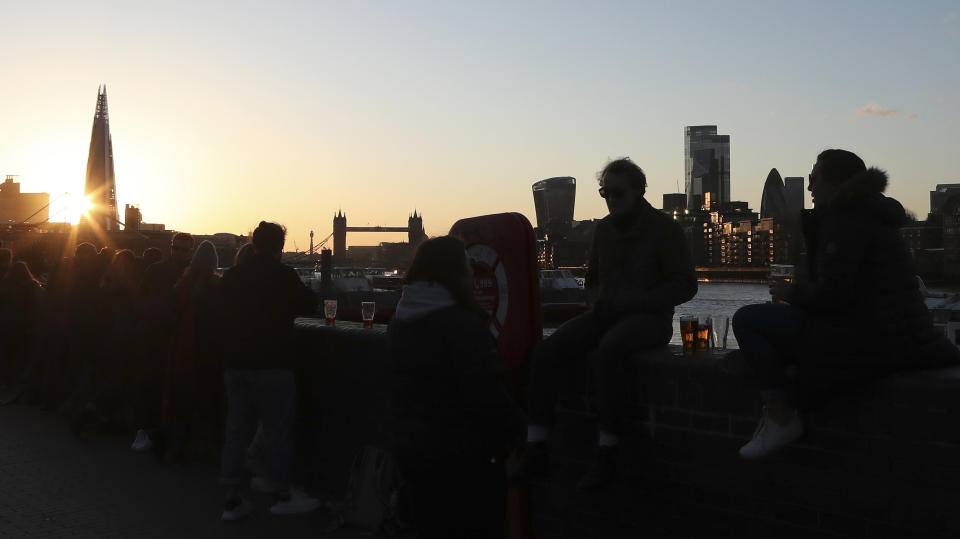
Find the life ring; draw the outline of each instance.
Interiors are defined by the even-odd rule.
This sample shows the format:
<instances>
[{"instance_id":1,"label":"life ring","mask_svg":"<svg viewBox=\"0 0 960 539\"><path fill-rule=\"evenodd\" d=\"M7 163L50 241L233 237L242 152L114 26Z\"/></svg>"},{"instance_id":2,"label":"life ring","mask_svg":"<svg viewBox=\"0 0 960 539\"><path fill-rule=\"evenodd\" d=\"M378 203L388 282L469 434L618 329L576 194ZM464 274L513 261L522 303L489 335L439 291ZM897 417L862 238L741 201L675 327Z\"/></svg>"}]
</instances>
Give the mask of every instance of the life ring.
<instances>
[{"instance_id":1,"label":"life ring","mask_svg":"<svg viewBox=\"0 0 960 539\"><path fill-rule=\"evenodd\" d=\"M503 329L507 316L509 304L509 288L506 271L497 251L485 244L473 244L466 249L474 274L474 295L480 305L491 317L490 330L495 337L499 336Z\"/></svg>"}]
</instances>

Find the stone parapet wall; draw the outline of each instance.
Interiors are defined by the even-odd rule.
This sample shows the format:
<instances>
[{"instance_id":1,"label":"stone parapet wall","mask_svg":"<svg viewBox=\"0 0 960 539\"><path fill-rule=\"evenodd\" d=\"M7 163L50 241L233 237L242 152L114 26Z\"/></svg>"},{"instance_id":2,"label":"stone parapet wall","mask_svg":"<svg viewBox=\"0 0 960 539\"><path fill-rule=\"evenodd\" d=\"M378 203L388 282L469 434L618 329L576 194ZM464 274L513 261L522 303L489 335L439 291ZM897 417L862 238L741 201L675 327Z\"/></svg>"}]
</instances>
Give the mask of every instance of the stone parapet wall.
<instances>
[{"instance_id":1,"label":"stone parapet wall","mask_svg":"<svg viewBox=\"0 0 960 539\"><path fill-rule=\"evenodd\" d=\"M597 430L589 404L589 383L574 384L561 404L551 445L555 479L531 486L532 524L535 538L570 537L893 537L960 536L960 368L901 374L877 382L806 417L810 432L803 440L764 462L742 462L736 450L750 438L760 413L759 396L740 373L737 363L711 355L683 357L672 347L632 358L624 372L627 424L621 443L617 485L605 492L585 495L572 488L592 455ZM305 401L310 414L315 477L335 491L344 489L350 459L363 444L388 444L390 368L384 326L364 331L355 323L324 327L321 321L299 320L298 325Z\"/></svg>"}]
</instances>

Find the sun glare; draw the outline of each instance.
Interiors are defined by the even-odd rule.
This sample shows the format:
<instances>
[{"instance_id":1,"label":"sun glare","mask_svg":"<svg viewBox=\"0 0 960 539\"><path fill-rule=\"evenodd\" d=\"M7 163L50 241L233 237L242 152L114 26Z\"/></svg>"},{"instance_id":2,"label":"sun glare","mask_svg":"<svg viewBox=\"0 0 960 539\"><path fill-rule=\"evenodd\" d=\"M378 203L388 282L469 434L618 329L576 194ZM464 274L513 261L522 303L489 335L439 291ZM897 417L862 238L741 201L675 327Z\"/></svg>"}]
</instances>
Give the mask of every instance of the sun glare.
<instances>
[{"instance_id":1,"label":"sun glare","mask_svg":"<svg viewBox=\"0 0 960 539\"><path fill-rule=\"evenodd\" d=\"M51 203L51 215L56 211L61 214L51 220L61 221L76 224L80 221L82 217L87 216L93 205L89 197L80 193L66 193L58 200Z\"/></svg>"}]
</instances>

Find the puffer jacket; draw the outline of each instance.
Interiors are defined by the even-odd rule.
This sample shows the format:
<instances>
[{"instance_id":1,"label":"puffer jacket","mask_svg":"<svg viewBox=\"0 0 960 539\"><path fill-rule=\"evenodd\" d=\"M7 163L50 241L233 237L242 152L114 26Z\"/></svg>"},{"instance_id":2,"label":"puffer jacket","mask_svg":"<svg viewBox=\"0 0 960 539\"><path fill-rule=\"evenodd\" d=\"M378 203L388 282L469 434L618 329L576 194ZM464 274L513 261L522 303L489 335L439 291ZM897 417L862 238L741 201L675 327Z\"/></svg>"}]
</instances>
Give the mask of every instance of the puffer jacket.
<instances>
[{"instance_id":1,"label":"puffer jacket","mask_svg":"<svg viewBox=\"0 0 960 539\"><path fill-rule=\"evenodd\" d=\"M849 386L852 382L868 380L896 372L956 364L960 361L960 353L933 325L918 285L914 263L898 230L906 221L905 211L899 202L882 194L888 183L886 172L872 168L842 183L829 206L804 212L802 221L807 247L810 280L791 285L786 300L807 313L800 348L801 359L798 380L800 391L815 401L816 396Z\"/></svg>"}]
</instances>

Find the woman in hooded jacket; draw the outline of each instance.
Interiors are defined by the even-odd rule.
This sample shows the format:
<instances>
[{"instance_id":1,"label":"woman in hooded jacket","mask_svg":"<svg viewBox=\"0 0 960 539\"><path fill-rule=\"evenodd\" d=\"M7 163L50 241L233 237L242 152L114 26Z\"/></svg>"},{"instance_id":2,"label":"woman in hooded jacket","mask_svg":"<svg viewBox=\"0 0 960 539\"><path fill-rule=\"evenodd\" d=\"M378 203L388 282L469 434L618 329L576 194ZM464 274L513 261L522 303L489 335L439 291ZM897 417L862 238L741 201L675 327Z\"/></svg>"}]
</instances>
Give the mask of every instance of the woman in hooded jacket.
<instances>
[{"instance_id":1,"label":"woman in hooded jacket","mask_svg":"<svg viewBox=\"0 0 960 539\"><path fill-rule=\"evenodd\" d=\"M388 332L394 370L394 430L396 455L409 487L416 524L421 538L503 537L506 488L504 458L524 431L525 419L517 404L510 398L502 380L495 339L489 331L487 316L473 298L473 276L462 241L447 235L422 242L405 277L405 285Z\"/></svg>"},{"instance_id":2,"label":"woman in hooded jacket","mask_svg":"<svg viewBox=\"0 0 960 539\"><path fill-rule=\"evenodd\" d=\"M761 458L800 438L804 432L800 411L816 407L836 394L852 392L858 386L896 372L953 365L960 363L960 352L934 327L920 291L913 260L899 231L907 219L903 205L883 194L888 182L886 173L876 168L867 169L863 161L850 151L831 149L819 154L810 176L809 189L816 208L803 213L802 224L807 254L807 278L788 283L780 281L770 285L774 303L745 306L734 315L733 326L744 360L752 367L764 402L764 413L753 439L739 451L745 459ZM789 383L785 370L789 365L796 365L796 378Z\"/></svg>"},{"instance_id":3,"label":"woman in hooded jacket","mask_svg":"<svg viewBox=\"0 0 960 539\"><path fill-rule=\"evenodd\" d=\"M223 393L220 382L223 368L219 343L221 319L219 278L217 271L219 261L215 246L210 241L203 241L197 248L189 265L174 288L179 311L173 356L168 369L163 408L168 456L174 460L180 458L185 449L190 449L193 455L201 458L214 457L219 447L218 435L222 430Z\"/></svg>"}]
</instances>

